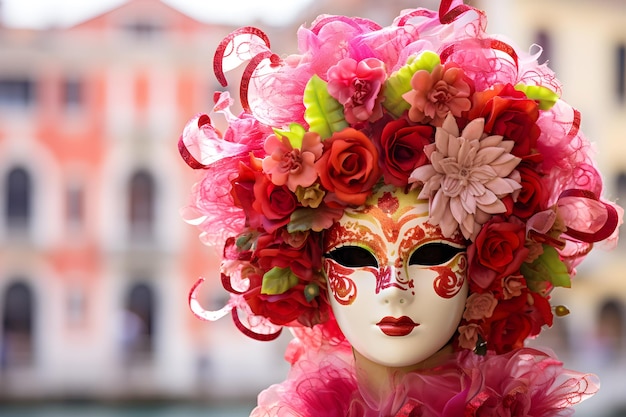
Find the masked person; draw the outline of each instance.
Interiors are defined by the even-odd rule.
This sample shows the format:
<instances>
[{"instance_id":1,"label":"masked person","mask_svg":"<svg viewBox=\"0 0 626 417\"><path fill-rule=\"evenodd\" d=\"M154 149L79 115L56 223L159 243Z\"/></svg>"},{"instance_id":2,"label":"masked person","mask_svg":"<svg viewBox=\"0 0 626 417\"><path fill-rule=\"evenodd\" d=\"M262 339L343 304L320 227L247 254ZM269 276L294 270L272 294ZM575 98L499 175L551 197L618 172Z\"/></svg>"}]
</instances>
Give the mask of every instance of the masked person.
<instances>
[{"instance_id":1,"label":"masked person","mask_svg":"<svg viewBox=\"0 0 626 417\"><path fill-rule=\"evenodd\" d=\"M212 320L231 312L235 324L245 335L271 341L287 326L295 336L285 355L292 367L286 381L262 392L253 416L448 416L471 415L552 416L571 412L571 406L597 391L596 377L564 369L554 356L523 345L567 310L551 304L551 292L558 287L569 287L576 267L599 240L614 245L623 210L602 198L602 183L588 151L589 145L579 128L580 114L560 98L561 87L553 72L513 46L487 34L485 13L459 2L443 0L439 12L425 9L404 10L387 28L365 19L323 15L298 33L300 53L281 58L272 52L266 35L256 28L241 28L219 44L215 57L216 77L225 85L224 69L248 61L241 82L242 114L233 115L229 93L217 94L214 111L224 113L229 125L222 136L207 115L198 115L188 123L178 144L182 156L191 167L207 171L195 188L186 217L198 224L206 241L223 245L222 284L233 295L221 312L204 311L191 291L191 307L199 317Z\"/></svg>"}]
</instances>

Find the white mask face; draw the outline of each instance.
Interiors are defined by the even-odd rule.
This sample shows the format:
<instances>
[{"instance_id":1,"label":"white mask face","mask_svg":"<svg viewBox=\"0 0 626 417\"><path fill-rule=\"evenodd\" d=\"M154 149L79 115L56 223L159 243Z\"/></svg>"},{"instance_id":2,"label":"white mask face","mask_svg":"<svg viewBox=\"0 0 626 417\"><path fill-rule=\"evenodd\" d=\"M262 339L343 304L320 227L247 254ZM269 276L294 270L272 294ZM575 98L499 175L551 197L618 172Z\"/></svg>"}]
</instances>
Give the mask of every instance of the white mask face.
<instances>
[{"instance_id":1,"label":"white mask face","mask_svg":"<svg viewBox=\"0 0 626 417\"><path fill-rule=\"evenodd\" d=\"M428 223L428 202L417 198L417 190L406 194L401 190L386 187L370 198L365 205L355 210L348 209L338 223L326 232L324 244L324 268L327 275L330 302L339 326L354 349L369 360L386 366L397 367L417 364L428 358L445 346L456 331L465 307L468 289L466 277L467 265L466 250L462 236L449 239L442 236L439 228Z\"/></svg>"}]
</instances>

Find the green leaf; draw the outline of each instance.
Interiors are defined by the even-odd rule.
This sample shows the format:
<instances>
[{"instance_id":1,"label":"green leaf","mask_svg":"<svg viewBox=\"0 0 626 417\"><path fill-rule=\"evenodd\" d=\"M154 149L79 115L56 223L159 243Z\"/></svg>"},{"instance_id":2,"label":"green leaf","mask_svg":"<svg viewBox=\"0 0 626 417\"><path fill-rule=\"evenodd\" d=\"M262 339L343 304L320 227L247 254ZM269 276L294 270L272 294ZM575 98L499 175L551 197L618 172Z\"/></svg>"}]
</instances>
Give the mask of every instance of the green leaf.
<instances>
[{"instance_id":1,"label":"green leaf","mask_svg":"<svg viewBox=\"0 0 626 417\"><path fill-rule=\"evenodd\" d=\"M548 282L557 287L564 287L569 288L571 284L570 276L566 266L561 260L558 253L555 248L549 245L543 245L543 253L531 263L524 263L521 268L521 272L526 279L529 289L535 291L541 288L543 282Z\"/></svg>"},{"instance_id":2,"label":"green leaf","mask_svg":"<svg viewBox=\"0 0 626 417\"><path fill-rule=\"evenodd\" d=\"M292 272L290 268L285 268L275 267L264 274L261 287L261 293L263 294L274 295L281 294L298 284L298 277Z\"/></svg>"},{"instance_id":3,"label":"green leaf","mask_svg":"<svg viewBox=\"0 0 626 417\"><path fill-rule=\"evenodd\" d=\"M327 92L327 83L315 74L309 81L305 88L303 100L305 107L305 111L304 118L309 125L309 131L318 133L322 139L327 139L335 132L345 129L348 125L345 119L343 106Z\"/></svg>"},{"instance_id":4,"label":"green leaf","mask_svg":"<svg viewBox=\"0 0 626 417\"><path fill-rule=\"evenodd\" d=\"M429 51L425 51L417 57L413 57L408 60L407 64L396 71L388 78L385 84L384 93L385 99L382 104L391 114L397 118L410 108L410 104L401 96L412 89L411 84L411 80L414 74L421 69L430 72L441 63L439 55L434 52Z\"/></svg>"},{"instance_id":5,"label":"green leaf","mask_svg":"<svg viewBox=\"0 0 626 417\"><path fill-rule=\"evenodd\" d=\"M275 128L273 130L277 136L286 137L290 143L293 148L301 149L302 145L303 137L306 132L305 128L301 125L297 123L290 123L288 131Z\"/></svg>"},{"instance_id":6,"label":"green leaf","mask_svg":"<svg viewBox=\"0 0 626 417\"><path fill-rule=\"evenodd\" d=\"M343 215L343 209L339 208L333 208L323 205L316 208L301 208L297 209L291 214L290 221L287 226L288 233L301 232L311 230L315 232L320 232L329 228Z\"/></svg>"},{"instance_id":7,"label":"green leaf","mask_svg":"<svg viewBox=\"0 0 626 417\"><path fill-rule=\"evenodd\" d=\"M548 88L543 86L531 85L527 85L520 83L515 86L516 90L524 92L529 99L539 101L539 110L548 110L552 108L559 98L558 94Z\"/></svg>"}]
</instances>

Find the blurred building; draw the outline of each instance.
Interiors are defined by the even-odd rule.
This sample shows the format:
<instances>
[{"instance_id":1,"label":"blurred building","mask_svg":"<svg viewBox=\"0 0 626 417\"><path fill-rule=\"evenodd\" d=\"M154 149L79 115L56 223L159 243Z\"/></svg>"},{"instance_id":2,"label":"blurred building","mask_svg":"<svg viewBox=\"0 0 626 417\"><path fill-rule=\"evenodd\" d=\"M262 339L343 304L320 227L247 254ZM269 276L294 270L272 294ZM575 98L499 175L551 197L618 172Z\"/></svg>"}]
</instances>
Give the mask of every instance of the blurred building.
<instances>
[{"instance_id":1,"label":"blurred building","mask_svg":"<svg viewBox=\"0 0 626 417\"><path fill-rule=\"evenodd\" d=\"M187 292L198 277L207 276L209 283L204 291L206 304L215 308L227 300L213 284L219 285L217 255L199 242L196 228L183 224L179 212L196 177L177 154L177 139L186 121L198 112L210 110L217 85L212 74L212 56L216 45L233 28L199 22L156 0L130 0L122 6L70 28L38 30L0 29L0 398L92 398L217 397L229 392L237 396L253 396L284 363L275 347L246 339L227 321L211 326L196 319L187 309ZM250 377L244 380L224 366L245 369Z\"/></svg>"}]
</instances>

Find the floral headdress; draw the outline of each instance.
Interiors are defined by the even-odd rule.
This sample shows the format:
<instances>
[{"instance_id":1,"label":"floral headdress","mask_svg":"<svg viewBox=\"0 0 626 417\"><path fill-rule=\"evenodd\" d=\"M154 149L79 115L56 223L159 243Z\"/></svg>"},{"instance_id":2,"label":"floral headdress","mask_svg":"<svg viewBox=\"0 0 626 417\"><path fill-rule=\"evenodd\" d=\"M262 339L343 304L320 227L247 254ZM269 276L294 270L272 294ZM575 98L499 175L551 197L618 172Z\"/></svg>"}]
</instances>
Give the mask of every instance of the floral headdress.
<instances>
[{"instance_id":1,"label":"floral headdress","mask_svg":"<svg viewBox=\"0 0 626 417\"><path fill-rule=\"evenodd\" d=\"M560 84L549 67L537 63L538 53L531 56L486 33L484 13L458 1L443 0L438 12L424 9L406 10L386 28L366 19L324 15L297 32L300 54L280 57L272 52L266 34L253 27L240 28L221 42L215 55L215 74L225 86L224 71L248 61L241 80L242 113L236 116L229 109L233 102L228 93L216 93L214 111L224 113L229 124L223 135L212 125L208 115L198 115L187 124L179 142L180 153L191 168L207 170L205 177L193 187L193 201L183 215L200 227L205 242L224 244L221 283L232 294L229 304L219 312L203 311L196 298L197 283L190 293L190 307L200 317L212 320L231 312L238 329L253 337L267 341L277 336L283 326L311 326L332 322L322 264L322 234L341 217L345 208L359 206L382 184L421 189L419 197L430 201L429 223L439 226L445 237L461 232L468 243L468 276L471 290L455 342L455 347L506 352L519 347L566 310L550 306L550 291L555 287L568 287L576 265L587 255L596 241L615 242L622 215L620 207L601 199L602 181L589 156L590 146L579 129L581 114L560 99Z\"/></svg>"}]
</instances>

